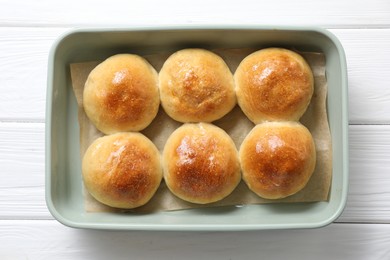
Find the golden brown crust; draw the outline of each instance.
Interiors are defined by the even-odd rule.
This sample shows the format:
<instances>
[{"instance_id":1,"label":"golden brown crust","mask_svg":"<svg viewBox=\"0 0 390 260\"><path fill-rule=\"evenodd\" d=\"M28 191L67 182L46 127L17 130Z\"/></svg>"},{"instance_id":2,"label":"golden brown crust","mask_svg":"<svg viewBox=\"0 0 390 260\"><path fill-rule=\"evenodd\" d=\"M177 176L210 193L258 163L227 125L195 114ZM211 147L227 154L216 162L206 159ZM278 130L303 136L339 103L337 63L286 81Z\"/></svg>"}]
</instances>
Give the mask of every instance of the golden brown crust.
<instances>
[{"instance_id":1,"label":"golden brown crust","mask_svg":"<svg viewBox=\"0 0 390 260\"><path fill-rule=\"evenodd\" d=\"M87 115L97 128L104 133L109 134L124 131L138 131L143 129L150 124L156 115L159 107L158 78L157 73L151 65L145 60L139 56L130 54L119 54L109 58L97 66L89 75L84 87L83 100L84 108Z\"/></svg>"},{"instance_id":2,"label":"golden brown crust","mask_svg":"<svg viewBox=\"0 0 390 260\"><path fill-rule=\"evenodd\" d=\"M164 177L167 185L171 192L180 198L189 202L202 204L214 202L222 199L231 193L238 184L241 177L238 159L238 153L232 140L222 129L207 123L201 123L199 124L185 124L174 132L169 138L165 146L163 154L163 159Z\"/></svg>"},{"instance_id":3,"label":"golden brown crust","mask_svg":"<svg viewBox=\"0 0 390 260\"><path fill-rule=\"evenodd\" d=\"M102 137L94 141L87 150L83 158L82 169L84 183L87 189L94 198L103 203L112 207L121 208L133 208L141 206L147 203L155 193L162 179L162 170L160 162L160 156L157 149L152 142L140 133L118 133L111 135Z\"/></svg>"},{"instance_id":4,"label":"golden brown crust","mask_svg":"<svg viewBox=\"0 0 390 260\"><path fill-rule=\"evenodd\" d=\"M243 179L251 190L261 197L271 199L283 198L294 194L303 188L310 178L315 168L316 156L315 145L312 137L310 133L303 125L293 122L270 122L258 125L250 132L243 142L240 148L239 155L243 175Z\"/></svg>"},{"instance_id":5,"label":"golden brown crust","mask_svg":"<svg viewBox=\"0 0 390 260\"><path fill-rule=\"evenodd\" d=\"M313 93L313 75L309 66L303 58L299 54L285 49L277 48L268 48L253 53L245 58L238 67L234 75L238 102L241 108L251 121L258 123L265 121L291 120L292 121L298 120L306 110Z\"/></svg>"},{"instance_id":6,"label":"golden brown crust","mask_svg":"<svg viewBox=\"0 0 390 260\"><path fill-rule=\"evenodd\" d=\"M174 119L181 122L210 122L219 119L230 111L236 105L236 99L234 89L234 82L232 74L223 59L217 55L209 51L201 49L185 49L172 54L165 62L159 74L159 80L161 100L161 104L168 115Z\"/></svg>"}]
</instances>

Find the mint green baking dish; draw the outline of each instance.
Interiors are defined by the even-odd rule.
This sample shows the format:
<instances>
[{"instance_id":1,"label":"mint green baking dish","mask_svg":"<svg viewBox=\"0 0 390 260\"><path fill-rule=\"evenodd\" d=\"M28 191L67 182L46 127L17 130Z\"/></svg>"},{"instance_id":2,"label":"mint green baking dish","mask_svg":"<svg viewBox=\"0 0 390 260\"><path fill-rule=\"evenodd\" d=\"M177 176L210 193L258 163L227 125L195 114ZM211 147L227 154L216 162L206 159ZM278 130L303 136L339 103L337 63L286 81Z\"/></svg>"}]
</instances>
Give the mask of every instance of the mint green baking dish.
<instances>
[{"instance_id":1,"label":"mint green baking dish","mask_svg":"<svg viewBox=\"0 0 390 260\"><path fill-rule=\"evenodd\" d=\"M231 26L227 27L206 26L202 27L170 27L82 29L76 30L66 34L56 41L49 54L46 114L46 199L48 208L53 216L64 225L79 228L129 230L212 231L312 228L325 226L335 220L341 213L346 203L348 184L348 124L347 69L344 51L336 37L327 31L318 28L244 26ZM190 46L201 46L209 48L238 47L252 47L285 46L302 51L321 51L326 55L326 68L328 87L327 107L333 147L333 178L328 202L278 204L266 205L248 205L236 207L207 208L145 214L85 213L83 202L81 171L81 162L79 154L79 131L76 101L72 91L69 67L70 63L104 59L113 54L124 52L146 54L158 51L168 51Z\"/></svg>"}]
</instances>

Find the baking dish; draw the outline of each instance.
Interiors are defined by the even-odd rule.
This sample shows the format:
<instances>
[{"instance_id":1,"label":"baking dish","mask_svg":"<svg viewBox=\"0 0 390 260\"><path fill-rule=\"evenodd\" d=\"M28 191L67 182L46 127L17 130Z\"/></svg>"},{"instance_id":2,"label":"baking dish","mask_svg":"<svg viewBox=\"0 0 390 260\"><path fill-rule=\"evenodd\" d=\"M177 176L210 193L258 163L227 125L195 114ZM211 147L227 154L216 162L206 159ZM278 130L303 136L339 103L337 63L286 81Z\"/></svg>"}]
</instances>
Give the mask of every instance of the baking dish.
<instances>
[{"instance_id":1,"label":"baking dish","mask_svg":"<svg viewBox=\"0 0 390 260\"><path fill-rule=\"evenodd\" d=\"M348 187L348 152L347 69L344 51L338 40L328 31L318 28L244 26L207 26L193 27L158 27L77 29L62 36L55 42L49 55L46 118L46 200L49 210L56 219L67 226L82 228L127 230L186 230L209 231L248 230L322 227L332 222L341 214L346 202ZM328 86L327 107L329 124L332 136L333 172L329 200L325 202L297 203L284 203L236 206L181 210L177 211L129 214L111 213L86 213L84 209L79 146L79 131L76 100L72 91L69 68L69 63L102 60L114 54L128 52L144 55L194 46L206 48L220 48L253 47L260 48L272 46L293 48L302 51L324 52L326 59L326 71Z\"/></svg>"}]
</instances>

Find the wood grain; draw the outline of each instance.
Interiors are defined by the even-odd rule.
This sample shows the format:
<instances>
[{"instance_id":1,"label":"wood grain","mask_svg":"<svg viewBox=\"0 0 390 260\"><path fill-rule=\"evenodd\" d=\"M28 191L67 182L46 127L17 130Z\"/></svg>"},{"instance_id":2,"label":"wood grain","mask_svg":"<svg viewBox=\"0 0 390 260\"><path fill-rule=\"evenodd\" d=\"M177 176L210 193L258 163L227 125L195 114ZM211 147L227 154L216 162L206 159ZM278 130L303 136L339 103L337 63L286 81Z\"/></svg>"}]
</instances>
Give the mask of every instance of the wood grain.
<instances>
[{"instance_id":1,"label":"wood grain","mask_svg":"<svg viewBox=\"0 0 390 260\"><path fill-rule=\"evenodd\" d=\"M92 0L80 1L20 1L0 0L0 174L0 259L157 259L358 259L390 259L390 91L389 87L390 77L390 0L326 1L290 0L258 1L254 0L238 1L201 0L188 3L176 0L165 0L133 1L117 0L101 3ZM248 25L276 25L318 26L329 29L341 40L347 56L349 83L350 147L350 186L347 206L337 222L321 229L305 230L287 230L251 232L124 232L81 230L67 228L54 220L46 208L44 196L44 133L47 62L49 50L53 43L63 32L75 27L125 27L165 25L194 26L210 24L224 26L228 24L237 26Z\"/></svg>"},{"instance_id":2,"label":"wood grain","mask_svg":"<svg viewBox=\"0 0 390 260\"><path fill-rule=\"evenodd\" d=\"M56 38L67 29L59 29L15 28L0 28L0 69L1 73L0 80L0 89L2 94L0 96L0 121L22 121L27 122L32 121L44 123L46 90L47 64L50 48Z\"/></svg>"},{"instance_id":3,"label":"wood grain","mask_svg":"<svg viewBox=\"0 0 390 260\"><path fill-rule=\"evenodd\" d=\"M338 220L341 222L361 222L362 218L365 222L390 223L390 177L389 173L390 165L390 125L359 125L357 126L350 126L349 138L350 146L350 180L348 197L346 209Z\"/></svg>"},{"instance_id":4,"label":"wood grain","mask_svg":"<svg viewBox=\"0 0 390 260\"><path fill-rule=\"evenodd\" d=\"M83 1L54 1L45 0L37 2L4 1L0 10L0 26L43 26L47 27L58 26L70 27L75 26L131 26L135 25L206 24L233 24L237 25L244 24L272 25L301 25L320 26L329 28L374 27L381 27L390 25L390 17L387 13L390 9L390 3L386 0L376 0L370 1L358 0L353 2L333 0L325 1L291 1L285 0L263 1L260 5L257 0L237 1L224 1L226 2L201 0L184 3L178 0L165 0L162 4L159 0L139 1L131 1L119 0L102 3L98 5L93 0Z\"/></svg>"},{"instance_id":5,"label":"wood grain","mask_svg":"<svg viewBox=\"0 0 390 260\"><path fill-rule=\"evenodd\" d=\"M0 183L0 219L43 219L52 218L46 207L44 193L45 193L44 182L44 124L40 123L0 123L0 154L1 176L2 180Z\"/></svg>"},{"instance_id":6,"label":"wood grain","mask_svg":"<svg viewBox=\"0 0 390 260\"><path fill-rule=\"evenodd\" d=\"M390 124L390 90L388 82L390 82L390 75L389 71L390 65L390 30L372 29L370 30L364 29L358 30L332 30L342 43L346 53L348 70L349 100L349 115L351 124Z\"/></svg>"},{"instance_id":7,"label":"wood grain","mask_svg":"<svg viewBox=\"0 0 390 260\"><path fill-rule=\"evenodd\" d=\"M44 196L44 124L40 123L1 123L0 128L0 164L3 170L3 178L7 181L0 184L0 219L53 219L46 207ZM388 172L390 165L389 155L390 147L390 126L362 125L352 125L350 129L350 185L347 206L337 222L380 223L390 223L390 179Z\"/></svg>"},{"instance_id":8,"label":"wood grain","mask_svg":"<svg viewBox=\"0 0 390 260\"><path fill-rule=\"evenodd\" d=\"M0 259L139 259L263 259L316 259L340 259L347 260L390 259L390 225L372 224L333 224L321 229L303 230L243 232L125 232L82 230L68 228L55 221L44 220L40 221L0 221Z\"/></svg>"}]
</instances>

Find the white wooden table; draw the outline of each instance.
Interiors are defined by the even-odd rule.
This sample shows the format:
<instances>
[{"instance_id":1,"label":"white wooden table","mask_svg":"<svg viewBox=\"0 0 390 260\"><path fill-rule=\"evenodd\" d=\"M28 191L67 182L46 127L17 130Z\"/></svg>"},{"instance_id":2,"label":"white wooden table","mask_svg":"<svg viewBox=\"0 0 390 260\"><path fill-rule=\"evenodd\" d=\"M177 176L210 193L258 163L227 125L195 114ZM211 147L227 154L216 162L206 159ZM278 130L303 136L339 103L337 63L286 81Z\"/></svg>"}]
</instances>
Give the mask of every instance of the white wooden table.
<instances>
[{"instance_id":1,"label":"white wooden table","mask_svg":"<svg viewBox=\"0 0 390 260\"><path fill-rule=\"evenodd\" d=\"M105 1L103 6L94 1L22 1L0 0L0 228L0 259L216 259L390 259L390 0L348 0L308 1L274 0L261 3L255 0L229 1L200 0L187 2L178 0L120 1ZM298 25L317 26L328 29L339 38L346 51L349 77L350 169L350 187L347 205L341 217L327 227L311 230L288 230L245 232L211 232L201 233L179 232L126 232L79 230L66 227L53 219L46 207L44 196L44 141L46 80L48 51L55 39L67 30L75 27L157 25L181 25L216 24Z\"/></svg>"}]
</instances>

